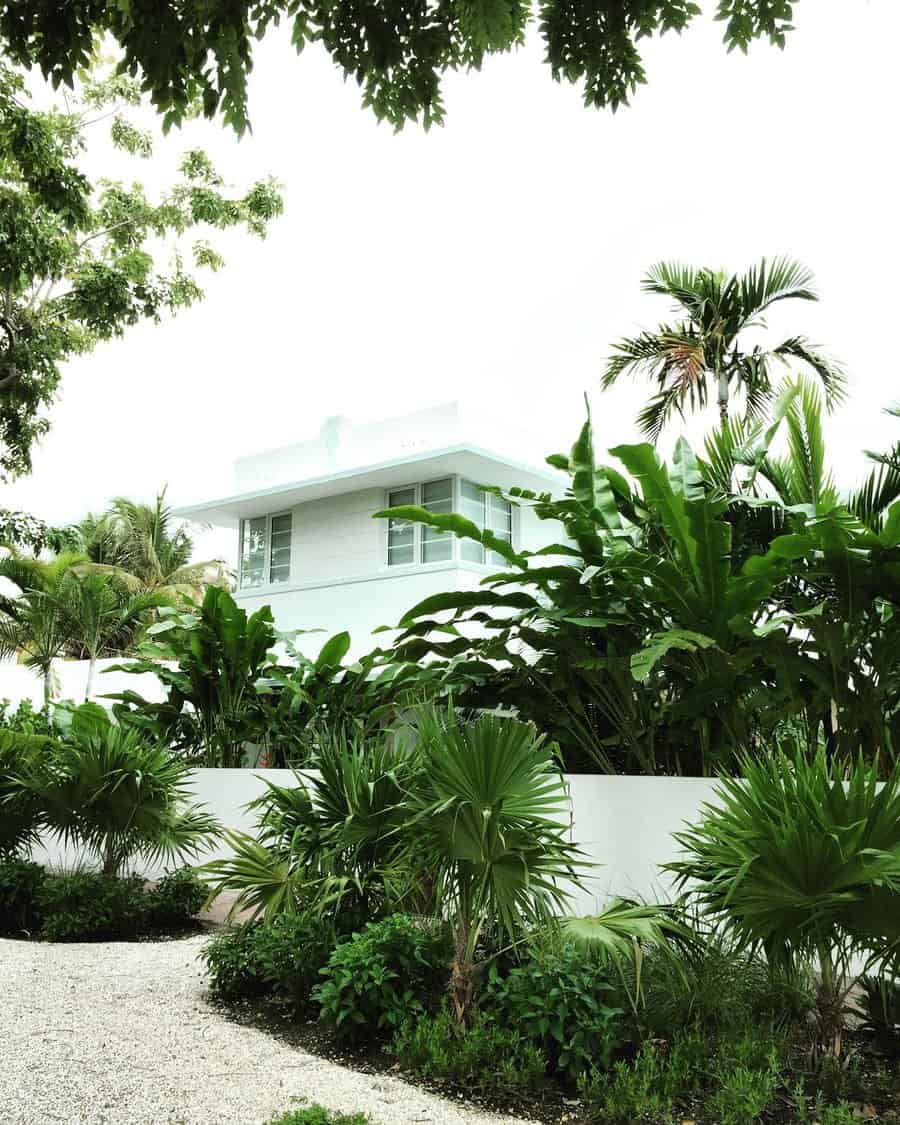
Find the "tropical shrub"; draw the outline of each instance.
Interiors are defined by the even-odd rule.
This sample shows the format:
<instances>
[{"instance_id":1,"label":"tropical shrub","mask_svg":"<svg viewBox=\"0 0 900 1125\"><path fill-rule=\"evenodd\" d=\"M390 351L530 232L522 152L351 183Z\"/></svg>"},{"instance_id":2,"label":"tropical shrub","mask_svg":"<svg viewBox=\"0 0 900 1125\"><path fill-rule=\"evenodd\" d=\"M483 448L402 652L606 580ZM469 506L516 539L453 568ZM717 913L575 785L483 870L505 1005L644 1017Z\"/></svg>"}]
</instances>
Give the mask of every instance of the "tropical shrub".
<instances>
[{"instance_id":1,"label":"tropical shrub","mask_svg":"<svg viewBox=\"0 0 900 1125\"><path fill-rule=\"evenodd\" d=\"M537 1046L519 1031L493 1022L482 1012L475 1012L465 1028L461 1030L454 1016L443 1007L439 1012L422 1015L403 1024L394 1036L390 1049L403 1069L429 1079L451 1083L469 1090L523 1093L540 1089L545 1080L547 1061Z\"/></svg>"},{"instance_id":2,"label":"tropical shrub","mask_svg":"<svg viewBox=\"0 0 900 1125\"><path fill-rule=\"evenodd\" d=\"M637 1016L640 1028L652 1036L667 1037L673 1029L699 1026L712 1033L759 1025L799 1023L814 1004L811 977L800 968L790 969L768 965L761 951L744 949L730 931L702 926L694 919L686 918L690 939L679 941L676 958L651 948L643 960L641 974L641 1000Z\"/></svg>"},{"instance_id":3,"label":"tropical shrub","mask_svg":"<svg viewBox=\"0 0 900 1125\"><path fill-rule=\"evenodd\" d=\"M212 993L223 1000L238 1000L273 994L289 999L298 1013L306 1012L310 1006L310 995L336 945L344 939L330 919L308 912L301 914L281 914L269 921L242 925L221 932L205 947L201 955L206 965Z\"/></svg>"},{"instance_id":4,"label":"tropical shrub","mask_svg":"<svg viewBox=\"0 0 900 1125\"><path fill-rule=\"evenodd\" d=\"M416 1013L423 1013L439 992L450 956L449 943L441 927L398 913L373 923L333 950L321 974L322 979L312 995L320 1009L320 1020L332 1027L337 1034L348 1037L380 1032L389 1034Z\"/></svg>"},{"instance_id":5,"label":"tropical shrub","mask_svg":"<svg viewBox=\"0 0 900 1125\"><path fill-rule=\"evenodd\" d=\"M5 859L0 858L0 933L6 934L33 933L39 926L40 918L36 905L37 896L45 879L45 870L36 863L20 858L13 857Z\"/></svg>"},{"instance_id":6,"label":"tropical shrub","mask_svg":"<svg viewBox=\"0 0 900 1125\"><path fill-rule=\"evenodd\" d=\"M704 458L679 440L672 465L664 466L651 444L620 445L610 451L619 466L597 464L590 416L570 452L547 460L571 476L565 497L514 488L499 495L559 528L555 543L536 552L520 551L462 516L412 507L385 509L377 517L414 521L474 542L502 556L507 565L474 589L430 595L403 615L392 661L426 661L430 678L443 673L457 706L514 709L561 745L568 769L708 775L737 768L736 751L764 752L780 732L802 730L805 745L847 751L854 741L892 761L900 738L900 678L896 661L900 624L900 471L886 464L845 502L826 469L819 397L807 386L793 382L778 392L770 424L730 422L708 440ZM782 425L788 428L789 457L780 459L769 452Z\"/></svg>"},{"instance_id":7,"label":"tropical shrub","mask_svg":"<svg viewBox=\"0 0 900 1125\"><path fill-rule=\"evenodd\" d=\"M272 990L271 982L266 978L253 941L254 927L247 925L224 930L217 934L206 945L201 954L208 973L210 990L215 997L225 1001L235 1001L253 998L264 995Z\"/></svg>"},{"instance_id":8,"label":"tropical shrub","mask_svg":"<svg viewBox=\"0 0 900 1125\"><path fill-rule=\"evenodd\" d=\"M201 911L207 899L206 886L192 868L183 868L163 875L145 895L144 910L148 921L151 926L163 928L174 925L181 924Z\"/></svg>"},{"instance_id":9,"label":"tropical shrub","mask_svg":"<svg viewBox=\"0 0 900 1125\"><path fill-rule=\"evenodd\" d=\"M668 1120L683 1106L685 1110L698 1098L711 1108L711 1121L733 1125L751 1125L771 1103L780 1082L783 1043L758 1027L715 1038L699 1028L676 1030L669 1040L646 1040L632 1061L618 1060L610 1070L595 1069L580 1078L578 1084L588 1120L628 1125L634 1122Z\"/></svg>"},{"instance_id":10,"label":"tropical shrub","mask_svg":"<svg viewBox=\"0 0 900 1125\"><path fill-rule=\"evenodd\" d=\"M540 1048L551 1069L573 1080L592 1066L607 1067L627 1036L623 1008L616 1003L617 986L608 964L597 950L570 942L553 945L534 944L528 947L521 962L504 975L493 965L481 1004L485 1017L502 1027L514 1028L527 1040Z\"/></svg>"},{"instance_id":11,"label":"tropical shrub","mask_svg":"<svg viewBox=\"0 0 900 1125\"><path fill-rule=\"evenodd\" d=\"M41 884L35 897L35 910L41 920L40 937L45 940L62 942L133 937L144 929L144 881L138 877L121 878L96 872L78 872L63 875L48 875Z\"/></svg>"},{"instance_id":12,"label":"tropical shrub","mask_svg":"<svg viewBox=\"0 0 900 1125\"><path fill-rule=\"evenodd\" d=\"M55 737L58 732L53 720L50 708L46 706L36 710L29 699L21 699L14 708L9 700L0 700L0 732L4 732L51 737Z\"/></svg>"},{"instance_id":13,"label":"tropical shrub","mask_svg":"<svg viewBox=\"0 0 900 1125\"><path fill-rule=\"evenodd\" d=\"M820 981L816 996L817 1036L820 1049L840 1055L845 1005L856 978L852 962L861 958L867 968L888 963L895 955L900 932L900 768L895 768L880 786L876 764L831 758L821 751L813 757L777 752L762 760L742 759L743 779L722 778L717 791L718 805L706 805L701 823L675 836L687 854L686 859L667 865L691 891L704 915L729 927L743 947L762 950L773 966L814 965Z\"/></svg>"},{"instance_id":14,"label":"tropical shrub","mask_svg":"<svg viewBox=\"0 0 900 1125\"><path fill-rule=\"evenodd\" d=\"M167 862L195 854L219 833L219 824L198 805L190 805L189 764L158 744L149 743L139 730L118 726L98 704L85 704L73 710L66 740L54 743L45 754L31 757L14 781L16 792L26 794L39 806L39 825L64 841L88 849L100 862L105 874L117 874L138 855L149 862Z\"/></svg>"}]
</instances>

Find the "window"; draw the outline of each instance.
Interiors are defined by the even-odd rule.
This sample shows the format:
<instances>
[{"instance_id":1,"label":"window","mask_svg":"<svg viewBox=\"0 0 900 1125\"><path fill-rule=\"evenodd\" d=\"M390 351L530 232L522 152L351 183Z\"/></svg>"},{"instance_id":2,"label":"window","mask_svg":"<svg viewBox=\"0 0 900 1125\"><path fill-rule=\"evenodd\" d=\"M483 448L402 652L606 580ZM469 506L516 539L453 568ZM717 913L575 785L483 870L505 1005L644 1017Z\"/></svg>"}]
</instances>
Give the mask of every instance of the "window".
<instances>
[{"instance_id":1,"label":"window","mask_svg":"<svg viewBox=\"0 0 900 1125\"><path fill-rule=\"evenodd\" d=\"M485 492L472 482L462 480L460 494L461 514L474 523L482 530L488 529L499 539L512 543L512 511L511 504L491 493ZM505 560L496 552L486 550L482 545L470 540L466 539L461 541L461 556L464 560L477 563L487 563L491 565L505 565Z\"/></svg>"},{"instance_id":2,"label":"window","mask_svg":"<svg viewBox=\"0 0 900 1125\"><path fill-rule=\"evenodd\" d=\"M387 561L389 566L411 565L417 562L429 563L452 560L453 555L453 535L429 527L410 523L401 519L388 519ZM388 507L398 507L408 505L418 505L433 513L448 514L453 511L453 478L448 478L391 491L388 497Z\"/></svg>"},{"instance_id":3,"label":"window","mask_svg":"<svg viewBox=\"0 0 900 1125\"><path fill-rule=\"evenodd\" d=\"M489 529L499 538L512 544L512 509L510 503L483 491L473 483L463 480L459 481L459 492L455 495L454 486L456 478L446 478L391 491L388 495L388 508L412 505L419 506L437 514L448 514L458 510L481 529ZM504 560L495 552L486 550L479 544L467 539L457 540L453 535L428 526L392 518L388 522L387 547L387 564L393 566L450 561L455 558L482 564L504 565Z\"/></svg>"},{"instance_id":4,"label":"window","mask_svg":"<svg viewBox=\"0 0 900 1125\"><path fill-rule=\"evenodd\" d=\"M245 589L287 582L290 578L291 556L292 518L290 512L276 515L255 517L241 521L240 570L240 588Z\"/></svg>"}]
</instances>

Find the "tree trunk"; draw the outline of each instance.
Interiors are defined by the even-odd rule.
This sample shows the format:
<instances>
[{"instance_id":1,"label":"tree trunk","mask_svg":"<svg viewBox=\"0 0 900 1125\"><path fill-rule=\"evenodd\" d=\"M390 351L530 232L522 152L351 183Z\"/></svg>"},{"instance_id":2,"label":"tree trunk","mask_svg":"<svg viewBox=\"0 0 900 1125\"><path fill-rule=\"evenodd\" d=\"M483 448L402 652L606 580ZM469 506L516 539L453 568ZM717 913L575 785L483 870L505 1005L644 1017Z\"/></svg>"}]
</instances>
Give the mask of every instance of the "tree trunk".
<instances>
[{"instance_id":1,"label":"tree trunk","mask_svg":"<svg viewBox=\"0 0 900 1125\"><path fill-rule=\"evenodd\" d=\"M459 1028L464 1029L474 1001L476 978L476 967L474 963L470 928L466 925L462 925L457 935L456 949L451 971L450 991L453 1014Z\"/></svg>"},{"instance_id":2,"label":"tree trunk","mask_svg":"<svg viewBox=\"0 0 900 1125\"><path fill-rule=\"evenodd\" d=\"M720 418L720 422L724 425L728 420L729 406L729 393L728 376L721 372L718 377L718 395L717 399Z\"/></svg>"},{"instance_id":3,"label":"tree trunk","mask_svg":"<svg viewBox=\"0 0 900 1125\"><path fill-rule=\"evenodd\" d=\"M820 967L820 978L816 994L816 1046L821 1057L829 1057L839 1060L842 1050L842 1037L844 1021L844 999L841 989L843 983L836 979L835 970L830 954L823 950L819 955Z\"/></svg>"},{"instance_id":4,"label":"tree trunk","mask_svg":"<svg viewBox=\"0 0 900 1125\"><path fill-rule=\"evenodd\" d=\"M93 687L94 675L95 675L96 657L92 655L90 656L88 672L84 698L85 702L89 701Z\"/></svg>"},{"instance_id":5,"label":"tree trunk","mask_svg":"<svg viewBox=\"0 0 900 1125\"><path fill-rule=\"evenodd\" d=\"M119 858L115 851L112 840L108 840L104 850L103 857L102 873L106 875L117 875L119 870Z\"/></svg>"}]
</instances>

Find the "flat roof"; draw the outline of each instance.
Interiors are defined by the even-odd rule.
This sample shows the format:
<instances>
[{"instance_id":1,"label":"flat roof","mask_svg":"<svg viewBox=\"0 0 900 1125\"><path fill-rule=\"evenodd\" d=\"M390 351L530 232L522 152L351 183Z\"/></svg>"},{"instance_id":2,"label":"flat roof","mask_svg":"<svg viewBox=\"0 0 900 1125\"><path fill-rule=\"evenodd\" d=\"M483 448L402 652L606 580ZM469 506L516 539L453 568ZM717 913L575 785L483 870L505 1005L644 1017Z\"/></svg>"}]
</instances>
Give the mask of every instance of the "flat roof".
<instances>
[{"instance_id":1,"label":"flat roof","mask_svg":"<svg viewBox=\"0 0 900 1125\"><path fill-rule=\"evenodd\" d=\"M515 485L560 491L565 479L561 472L517 462L471 444L460 444L436 450L415 453L404 457L367 465L353 467L293 482L280 484L175 508L173 513L180 517L221 526L237 526L240 519L266 514L277 508L291 508L301 503L374 487L393 488L444 475L459 474L481 483L507 488Z\"/></svg>"}]
</instances>

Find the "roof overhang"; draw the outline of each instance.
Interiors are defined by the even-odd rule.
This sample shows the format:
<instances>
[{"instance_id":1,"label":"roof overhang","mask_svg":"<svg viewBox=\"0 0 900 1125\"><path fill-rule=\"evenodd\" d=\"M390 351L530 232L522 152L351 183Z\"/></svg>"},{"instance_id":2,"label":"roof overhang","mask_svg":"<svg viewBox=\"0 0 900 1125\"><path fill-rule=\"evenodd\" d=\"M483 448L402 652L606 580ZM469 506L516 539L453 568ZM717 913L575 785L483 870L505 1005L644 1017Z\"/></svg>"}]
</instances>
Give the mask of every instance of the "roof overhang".
<instances>
[{"instance_id":1,"label":"roof overhang","mask_svg":"<svg viewBox=\"0 0 900 1125\"><path fill-rule=\"evenodd\" d=\"M473 445L459 445L365 466L349 468L291 483L278 484L221 498L178 507L173 511L180 517L217 526L237 527L240 520L282 509L287 509L306 502L376 487L388 489L457 473L476 482L506 488L517 486L560 494L567 483L565 476L550 469L540 469L510 460Z\"/></svg>"}]
</instances>

